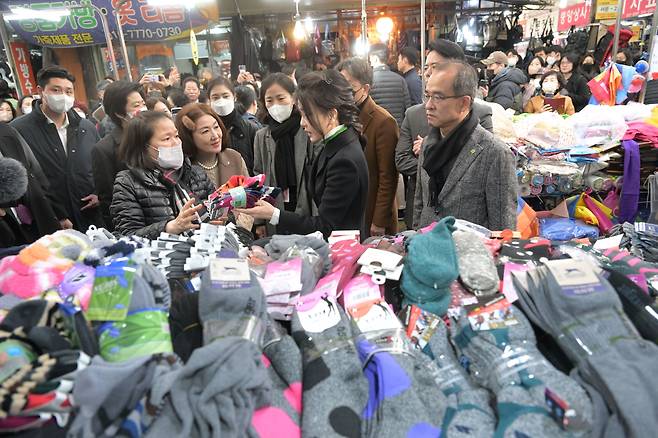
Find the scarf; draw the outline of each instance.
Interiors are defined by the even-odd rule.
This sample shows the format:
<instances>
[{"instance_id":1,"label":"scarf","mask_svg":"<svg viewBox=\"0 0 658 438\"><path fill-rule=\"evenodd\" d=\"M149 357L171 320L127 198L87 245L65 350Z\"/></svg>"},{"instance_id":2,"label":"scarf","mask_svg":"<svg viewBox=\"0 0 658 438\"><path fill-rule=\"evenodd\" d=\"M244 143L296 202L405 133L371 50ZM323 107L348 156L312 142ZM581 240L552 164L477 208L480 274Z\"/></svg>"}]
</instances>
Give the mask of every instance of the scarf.
<instances>
[{"instance_id":1,"label":"scarf","mask_svg":"<svg viewBox=\"0 0 658 438\"><path fill-rule=\"evenodd\" d=\"M423 167L427 172L430 178L430 196L429 205L436 207L438 197L459 154L467 141L477 126L478 120L471 111L467 116L448 136L441 139L434 145L425 149ZM432 129L437 133L433 134L440 136L438 129Z\"/></svg>"},{"instance_id":2,"label":"scarf","mask_svg":"<svg viewBox=\"0 0 658 438\"><path fill-rule=\"evenodd\" d=\"M297 180L294 145L294 138L300 128L301 116L298 110L295 107L289 118L280 124L269 116L265 119L265 123L270 127L272 136L276 144L274 162L277 185L283 190L290 189L289 193L291 197L296 194Z\"/></svg>"}]
</instances>

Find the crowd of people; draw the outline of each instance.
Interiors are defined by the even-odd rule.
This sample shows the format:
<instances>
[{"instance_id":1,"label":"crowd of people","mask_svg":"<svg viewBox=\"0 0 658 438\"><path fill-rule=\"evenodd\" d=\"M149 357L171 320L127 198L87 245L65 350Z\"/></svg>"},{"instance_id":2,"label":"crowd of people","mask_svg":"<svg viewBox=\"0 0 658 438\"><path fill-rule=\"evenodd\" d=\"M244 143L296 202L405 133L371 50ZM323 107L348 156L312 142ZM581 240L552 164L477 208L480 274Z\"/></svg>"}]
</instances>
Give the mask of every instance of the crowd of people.
<instances>
[{"instance_id":1,"label":"crowd of people","mask_svg":"<svg viewBox=\"0 0 658 438\"><path fill-rule=\"evenodd\" d=\"M563 52L559 46L540 47L523 60L516 51L496 51L476 64L468 63L461 46L442 38L429 43L423 72L418 70L419 52L409 47L402 49L392 69L385 45L373 45L368 59L355 57L318 71L287 69L263 77L242 70L237 78L181 76L175 67L159 75L144 75L138 83L107 78L97 84L100 105L90 112L75 96L75 76L60 66L48 66L37 72L38 94L17 100L0 99L0 154L20 161L28 171L29 185L24 197L0 208L1 245L22 245L59 229L85 230L92 225L105 228L119 235L138 235L155 238L162 232L181 234L200 227L205 199L232 176L266 174L265 184L282 189L275 206L261 201L254 208L236 210L236 214L252 216L257 235L321 232L327 237L334 230L360 230L362 238L397 233L399 208L396 197L400 173L405 185L404 221L407 228L421 228L442 217L453 216L496 230L515 228L517 188L514 156L507 145L493 135L491 102L518 112L556 112L571 115L589 103L588 80L598 73L592 57ZM630 61L629 53L619 52L618 62Z\"/></svg>"}]
</instances>

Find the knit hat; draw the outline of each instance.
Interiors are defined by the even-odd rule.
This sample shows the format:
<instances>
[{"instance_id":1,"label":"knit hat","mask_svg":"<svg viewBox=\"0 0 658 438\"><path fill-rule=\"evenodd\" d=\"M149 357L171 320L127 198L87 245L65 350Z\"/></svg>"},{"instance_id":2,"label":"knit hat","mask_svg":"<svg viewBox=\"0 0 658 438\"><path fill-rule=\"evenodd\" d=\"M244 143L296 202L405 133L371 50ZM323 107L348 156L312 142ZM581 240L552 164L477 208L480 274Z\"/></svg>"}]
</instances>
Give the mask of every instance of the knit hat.
<instances>
[{"instance_id":1,"label":"knit hat","mask_svg":"<svg viewBox=\"0 0 658 438\"><path fill-rule=\"evenodd\" d=\"M410 240L402 276L401 287L404 294L403 306L415 304L422 309L437 315L442 315L446 313L450 300L450 284L457 279L459 271L452 234L455 221L455 217L446 217L439 222L429 233L417 235Z\"/></svg>"}]
</instances>

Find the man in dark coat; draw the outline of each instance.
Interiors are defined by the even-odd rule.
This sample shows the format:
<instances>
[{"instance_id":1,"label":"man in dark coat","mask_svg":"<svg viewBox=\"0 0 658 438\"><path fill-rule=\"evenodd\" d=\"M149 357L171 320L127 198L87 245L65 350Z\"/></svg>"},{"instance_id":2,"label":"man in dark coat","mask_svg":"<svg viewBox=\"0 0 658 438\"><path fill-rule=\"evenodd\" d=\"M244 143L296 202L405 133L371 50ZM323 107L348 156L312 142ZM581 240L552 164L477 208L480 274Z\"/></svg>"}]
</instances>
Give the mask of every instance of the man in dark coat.
<instances>
[{"instance_id":1,"label":"man in dark coat","mask_svg":"<svg viewBox=\"0 0 658 438\"><path fill-rule=\"evenodd\" d=\"M422 144L430 129L426 114L425 103L410 107L406 112L404 121L400 127L400 136L396 147L395 160L397 170L405 177L405 196L406 200L405 213L405 222L408 229L413 228L413 201L415 197L416 178L418 163L418 155ZM438 39L429 43L425 66L426 66L423 76L427 84L434 70L439 64L453 60L465 60L465 55L462 48L454 42L444 39ZM475 101L472 107L474 115L478 117L480 125L489 132L493 132L492 113L490 106L485 103L479 103Z\"/></svg>"},{"instance_id":2,"label":"man in dark coat","mask_svg":"<svg viewBox=\"0 0 658 438\"><path fill-rule=\"evenodd\" d=\"M404 118L405 112L411 105L411 101L408 88L405 81L399 74L392 72L386 64L387 58L387 48L382 44L373 45L369 56L370 62L373 68L373 82L370 93L370 97L380 106L390 113L395 119L400 126Z\"/></svg>"},{"instance_id":3,"label":"man in dark coat","mask_svg":"<svg viewBox=\"0 0 658 438\"><path fill-rule=\"evenodd\" d=\"M360 58L351 58L342 62L336 67L350 83L354 92L356 102L360 110L359 119L362 125L362 132L366 140L365 154L368 167L369 181L368 197L366 207L365 225L371 236L382 235L394 235L397 231L397 206L395 201L398 178L398 174L395 164L395 149L399 135L398 127L394 118L383 108L375 103L369 95L371 84L373 79L372 70L366 61Z\"/></svg>"},{"instance_id":4,"label":"man in dark coat","mask_svg":"<svg viewBox=\"0 0 658 438\"><path fill-rule=\"evenodd\" d=\"M402 75L406 82L411 101L411 105L417 105L422 103L422 81L419 75L416 67L418 63L418 53L416 49L412 47L404 47L400 52L398 56L397 66L399 71Z\"/></svg>"},{"instance_id":5,"label":"man in dark coat","mask_svg":"<svg viewBox=\"0 0 658 438\"><path fill-rule=\"evenodd\" d=\"M522 90L521 85L528 82L526 75L518 68L507 66L508 61L505 53L500 51L496 51L490 54L488 58L481 62L487 66L487 70L492 77L491 83L486 92L486 100L490 102L498 103L505 109L511 108L518 112L522 112Z\"/></svg>"},{"instance_id":6,"label":"man in dark coat","mask_svg":"<svg viewBox=\"0 0 658 438\"><path fill-rule=\"evenodd\" d=\"M73 228L85 232L90 225L103 225L91 170L91 149L98 140L98 135L93 123L80 117L73 109L75 77L60 66L51 66L43 69L37 74L38 92L42 98L34 100L32 113L14 120L11 124L23 137L31 149L40 165L50 185L51 195L55 200L55 212L63 228Z\"/></svg>"}]
</instances>

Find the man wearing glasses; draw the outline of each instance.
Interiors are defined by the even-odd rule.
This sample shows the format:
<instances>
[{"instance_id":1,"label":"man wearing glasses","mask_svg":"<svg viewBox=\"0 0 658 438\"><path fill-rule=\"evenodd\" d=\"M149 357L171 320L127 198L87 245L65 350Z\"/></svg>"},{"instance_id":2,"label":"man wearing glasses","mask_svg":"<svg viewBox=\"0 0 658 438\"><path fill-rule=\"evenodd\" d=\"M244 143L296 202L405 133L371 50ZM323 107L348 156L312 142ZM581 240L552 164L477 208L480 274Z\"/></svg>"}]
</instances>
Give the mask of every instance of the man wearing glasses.
<instances>
[{"instance_id":1,"label":"man wearing glasses","mask_svg":"<svg viewBox=\"0 0 658 438\"><path fill-rule=\"evenodd\" d=\"M423 227L445 216L452 216L478 224L492 230L515 229L516 217L517 182L515 160L508 146L481 127L473 109L473 103L478 85L477 75L473 68L462 61L452 61L438 64L426 86L425 97L425 108L430 130L418 156L418 174L414 205L414 228Z\"/></svg>"},{"instance_id":2,"label":"man wearing glasses","mask_svg":"<svg viewBox=\"0 0 658 438\"><path fill-rule=\"evenodd\" d=\"M409 230L413 225L413 204L416 182L416 175L418 164L418 156L423 140L428 133L430 128L426 116L424 103L409 108L406 112L404 120L400 128L400 134L395 153L395 160L397 169L405 177L405 196L407 200L405 211L405 222ZM426 58L425 69L423 73L423 78L426 84L435 68L441 63L453 60L465 61L465 56L461 47L452 41L441 39L431 41L428 47L429 51ZM492 116L492 110L486 103L473 102L473 111L479 120L482 127L491 132L493 131Z\"/></svg>"}]
</instances>

